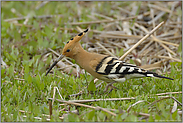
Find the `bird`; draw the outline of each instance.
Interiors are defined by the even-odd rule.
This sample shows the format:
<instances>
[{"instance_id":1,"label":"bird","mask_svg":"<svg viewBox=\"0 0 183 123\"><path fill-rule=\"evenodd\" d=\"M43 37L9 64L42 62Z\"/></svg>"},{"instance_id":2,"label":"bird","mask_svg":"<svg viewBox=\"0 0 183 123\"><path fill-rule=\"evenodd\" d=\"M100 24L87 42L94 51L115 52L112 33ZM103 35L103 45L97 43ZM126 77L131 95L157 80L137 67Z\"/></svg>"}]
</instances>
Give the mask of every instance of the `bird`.
<instances>
[{"instance_id":1,"label":"bird","mask_svg":"<svg viewBox=\"0 0 183 123\"><path fill-rule=\"evenodd\" d=\"M129 79L139 78L148 77L154 77L167 79L171 80L175 80L174 79L160 75L157 74L157 73L146 70L139 67L133 64L127 63L118 59L118 58L107 55L100 54L87 52L87 51L83 49L79 41L80 41L83 36L87 33L89 29L86 29L86 30L80 33L74 37L69 40L65 45L62 51L62 53L55 61L50 67L46 73L46 75L50 72L53 67L62 59L65 57L69 57L75 60L78 65L82 68L84 69L94 77L100 80L102 80L108 83L104 91L105 92L107 91L109 86L115 87L111 85L114 83L117 83L124 82Z\"/></svg>"}]
</instances>

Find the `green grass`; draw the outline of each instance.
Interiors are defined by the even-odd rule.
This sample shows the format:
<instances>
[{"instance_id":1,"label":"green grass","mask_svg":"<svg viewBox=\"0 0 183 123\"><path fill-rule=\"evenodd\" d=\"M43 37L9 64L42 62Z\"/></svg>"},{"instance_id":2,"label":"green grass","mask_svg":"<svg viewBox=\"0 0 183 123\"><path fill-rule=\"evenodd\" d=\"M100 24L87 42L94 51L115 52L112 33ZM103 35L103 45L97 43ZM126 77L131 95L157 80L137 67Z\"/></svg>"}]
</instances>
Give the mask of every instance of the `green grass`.
<instances>
[{"instance_id":1,"label":"green grass","mask_svg":"<svg viewBox=\"0 0 183 123\"><path fill-rule=\"evenodd\" d=\"M77 19L77 11L76 2L50 2L36 11L35 9L41 2L2 2L1 25L1 56L3 60L9 67L1 66L1 122L8 122L27 121L31 122L46 121L47 118L41 115L45 114L49 115L49 102L48 98L53 98L53 88L57 86L64 100L75 100L98 99L115 98L136 97L136 100L116 101L103 101L86 103L86 105L98 106L110 109L115 109L116 117L109 114L103 111L97 111L92 109L70 105L70 111L78 110L79 115L70 112L68 116L62 120L58 118L68 112L64 111L59 111L64 108L68 109L68 106L59 106L59 102L55 101L53 105L53 115L50 121L55 122L66 121L73 122L71 121L88 122L101 122L108 121L106 122L137 121L145 121L145 119L139 120L139 118L143 116L137 114L140 112L150 114L150 116L147 121L181 121L181 117L176 110L173 114L170 112L174 103L174 99L165 99L155 103L151 108L148 104L153 102L159 99L156 94L161 93L182 91L182 71L177 71L177 69L181 69L181 63L176 63L178 62L171 63L171 73L164 75L175 79L173 81L164 79L146 78L129 80L123 83L116 83L113 85L121 90L113 90L109 95L101 94L107 83L102 84L102 86L93 93L88 93L87 87L89 84L89 90L92 91L94 84L89 82L92 81L93 77L87 74L81 74L79 79L72 75L62 74L56 67L53 69L55 74L51 75L45 76L46 71L51 63L51 54L44 62L40 55L47 51L47 48L56 49L62 49L64 46L64 42L68 41L72 36L68 33L64 33L65 30L60 30L60 28L66 27L64 23L71 22L75 19L76 22L83 22L92 20L86 15L90 14L91 8L85 7L81 7L81 19ZM40 19L30 18L27 25L32 25L34 28L23 26L19 26L9 22L5 22L4 19L14 18L18 17L18 13L25 17L30 13L31 16L52 15L62 14L63 17L55 17L48 19ZM91 4L95 6L99 13L109 14L112 4L111 2L100 2L100 6L98 1ZM77 93L84 88L85 94L81 95L81 96L68 98L69 95ZM133 104L140 100L144 100L146 101L133 106L129 113L121 111L126 110ZM91 29L102 30L102 25L91 24ZM174 94L172 96L182 103L182 94ZM129 5L131 2L121 2L119 6ZM84 29L88 27L88 25L81 25L80 27ZM68 24L67 28L76 28L76 26L72 26ZM120 55L124 53L118 48L118 54ZM16 11L16 13L10 12L13 7ZM20 20L17 22L22 24L25 20ZM58 93L56 93L56 98L60 99ZM182 106L178 105L177 109L182 109ZM26 113L21 113L20 110L26 111ZM42 118L41 120L33 118L38 117ZM78 33L75 29L72 33ZM116 9L115 13L120 13ZM147 97L151 95L152 99ZM44 25L44 29L40 27ZM105 8L101 7L105 5Z\"/></svg>"}]
</instances>

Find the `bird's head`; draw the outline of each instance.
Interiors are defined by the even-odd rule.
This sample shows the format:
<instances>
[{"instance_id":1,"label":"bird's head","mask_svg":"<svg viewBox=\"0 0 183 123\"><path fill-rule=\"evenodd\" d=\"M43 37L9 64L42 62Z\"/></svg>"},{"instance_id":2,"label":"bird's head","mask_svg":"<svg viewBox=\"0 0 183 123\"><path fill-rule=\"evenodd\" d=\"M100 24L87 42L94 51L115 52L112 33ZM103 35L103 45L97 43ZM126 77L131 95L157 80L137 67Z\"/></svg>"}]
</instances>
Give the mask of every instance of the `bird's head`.
<instances>
[{"instance_id":1,"label":"bird's head","mask_svg":"<svg viewBox=\"0 0 183 123\"><path fill-rule=\"evenodd\" d=\"M76 43L80 41L83 36L85 35L88 30L87 28L86 30L80 33L76 36L75 37L70 39L66 44L63 49L62 53L57 59L51 66L47 72L46 75L50 72L53 67L62 59L66 56L67 57L72 57L73 54L75 54L74 50Z\"/></svg>"},{"instance_id":2,"label":"bird's head","mask_svg":"<svg viewBox=\"0 0 183 123\"><path fill-rule=\"evenodd\" d=\"M76 45L76 43L80 41L83 36L85 35L88 30L87 28L86 30L80 33L76 36L75 37L70 39L66 44L63 49L62 54L63 55L67 57L69 57L74 54L74 49Z\"/></svg>"}]
</instances>

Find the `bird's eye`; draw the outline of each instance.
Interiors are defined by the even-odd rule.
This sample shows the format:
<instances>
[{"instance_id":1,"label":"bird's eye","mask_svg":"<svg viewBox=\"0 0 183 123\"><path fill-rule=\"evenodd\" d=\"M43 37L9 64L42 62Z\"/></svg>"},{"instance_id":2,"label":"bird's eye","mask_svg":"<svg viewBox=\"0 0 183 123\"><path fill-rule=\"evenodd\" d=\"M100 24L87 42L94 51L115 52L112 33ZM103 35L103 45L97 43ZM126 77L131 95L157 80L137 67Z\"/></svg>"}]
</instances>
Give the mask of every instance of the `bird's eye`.
<instances>
[{"instance_id":1,"label":"bird's eye","mask_svg":"<svg viewBox=\"0 0 183 123\"><path fill-rule=\"evenodd\" d=\"M70 52L70 49L67 49L66 52Z\"/></svg>"}]
</instances>

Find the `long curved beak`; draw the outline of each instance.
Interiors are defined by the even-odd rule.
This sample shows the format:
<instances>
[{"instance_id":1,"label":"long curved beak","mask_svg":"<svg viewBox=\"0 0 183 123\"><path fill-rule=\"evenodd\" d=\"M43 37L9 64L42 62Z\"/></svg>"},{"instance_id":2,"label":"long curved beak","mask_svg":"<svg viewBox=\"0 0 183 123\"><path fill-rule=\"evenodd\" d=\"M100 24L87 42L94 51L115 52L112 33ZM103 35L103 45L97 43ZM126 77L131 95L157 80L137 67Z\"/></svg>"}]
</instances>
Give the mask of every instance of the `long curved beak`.
<instances>
[{"instance_id":1,"label":"long curved beak","mask_svg":"<svg viewBox=\"0 0 183 123\"><path fill-rule=\"evenodd\" d=\"M64 58L64 55L61 54L57 59L51 66L46 73L45 77L46 75L47 77L47 75L56 64L63 58Z\"/></svg>"}]
</instances>

